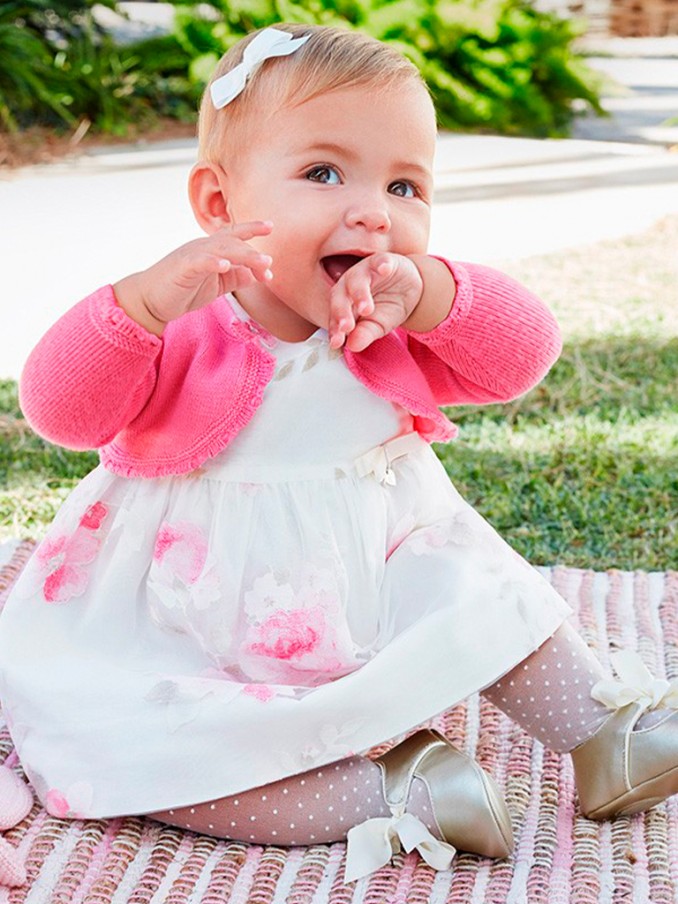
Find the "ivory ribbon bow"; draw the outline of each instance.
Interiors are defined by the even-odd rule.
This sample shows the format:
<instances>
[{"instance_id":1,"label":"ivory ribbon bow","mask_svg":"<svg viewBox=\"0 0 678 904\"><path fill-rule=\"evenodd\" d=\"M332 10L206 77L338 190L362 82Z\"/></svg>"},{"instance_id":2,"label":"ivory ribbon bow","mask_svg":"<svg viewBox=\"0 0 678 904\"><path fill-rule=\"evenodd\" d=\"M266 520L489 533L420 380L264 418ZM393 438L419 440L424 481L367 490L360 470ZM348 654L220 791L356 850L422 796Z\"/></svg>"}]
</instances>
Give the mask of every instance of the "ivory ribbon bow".
<instances>
[{"instance_id":1,"label":"ivory ribbon bow","mask_svg":"<svg viewBox=\"0 0 678 904\"><path fill-rule=\"evenodd\" d=\"M660 707L678 709L678 678L670 681L653 677L637 652L626 650L622 650L611 654L612 665L620 680L608 679L599 681L591 690L592 697L611 709L617 709L633 702L641 703L647 711Z\"/></svg>"},{"instance_id":2,"label":"ivory ribbon bow","mask_svg":"<svg viewBox=\"0 0 678 904\"><path fill-rule=\"evenodd\" d=\"M216 109L221 109L237 97L242 91L256 66L265 60L270 58L289 55L298 49L301 45L307 41L310 35L295 38L290 34L274 28L266 28L255 37L244 50L242 62L213 82L210 87L211 98Z\"/></svg>"},{"instance_id":3,"label":"ivory ribbon bow","mask_svg":"<svg viewBox=\"0 0 678 904\"><path fill-rule=\"evenodd\" d=\"M359 457L354 462L358 476L365 476L371 473L380 483L392 486L396 484L395 472L391 466L393 461L406 455L410 452L421 448L422 443L417 433L408 433L394 438L370 450Z\"/></svg>"},{"instance_id":4,"label":"ivory ribbon bow","mask_svg":"<svg viewBox=\"0 0 678 904\"><path fill-rule=\"evenodd\" d=\"M380 483L392 486L396 484L396 479L394 471L390 466L390 462L387 454L383 446L379 446L362 455L356 464L357 472L361 477L371 473Z\"/></svg>"},{"instance_id":5,"label":"ivory ribbon bow","mask_svg":"<svg viewBox=\"0 0 678 904\"><path fill-rule=\"evenodd\" d=\"M448 870L457 851L452 845L435 838L415 815L405 813L404 815L370 819L363 823L350 829L347 836L347 856L345 870L345 883L359 879L384 866L401 847L409 854L415 847L424 860L436 870Z\"/></svg>"}]
</instances>

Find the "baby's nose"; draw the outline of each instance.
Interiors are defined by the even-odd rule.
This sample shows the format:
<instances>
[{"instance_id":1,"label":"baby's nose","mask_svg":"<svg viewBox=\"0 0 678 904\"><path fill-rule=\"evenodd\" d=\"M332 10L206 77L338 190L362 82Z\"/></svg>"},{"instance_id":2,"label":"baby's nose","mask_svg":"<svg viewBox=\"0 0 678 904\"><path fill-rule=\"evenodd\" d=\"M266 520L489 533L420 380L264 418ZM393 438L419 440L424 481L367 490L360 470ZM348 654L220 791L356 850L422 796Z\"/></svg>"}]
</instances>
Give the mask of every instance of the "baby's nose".
<instances>
[{"instance_id":1,"label":"baby's nose","mask_svg":"<svg viewBox=\"0 0 678 904\"><path fill-rule=\"evenodd\" d=\"M364 203L353 206L347 213L346 218L347 224L351 227L362 227L367 230L373 232L388 232L391 227L391 222L388 211L385 206L377 203Z\"/></svg>"}]
</instances>

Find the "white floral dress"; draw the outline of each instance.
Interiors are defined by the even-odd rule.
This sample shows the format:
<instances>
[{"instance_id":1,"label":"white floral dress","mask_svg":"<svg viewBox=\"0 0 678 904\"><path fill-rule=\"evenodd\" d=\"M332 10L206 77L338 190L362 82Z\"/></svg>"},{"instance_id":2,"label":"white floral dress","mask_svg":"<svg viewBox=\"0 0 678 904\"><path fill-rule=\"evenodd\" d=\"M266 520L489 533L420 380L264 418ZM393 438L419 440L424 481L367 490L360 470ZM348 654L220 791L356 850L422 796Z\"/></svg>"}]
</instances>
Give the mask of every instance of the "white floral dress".
<instances>
[{"instance_id":1,"label":"white floral dress","mask_svg":"<svg viewBox=\"0 0 678 904\"><path fill-rule=\"evenodd\" d=\"M161 810L225 796L364 751L419 724L499 678L551 635L571 611L540 575L504 543L490 526L458 495L430 447L413 432L409 414L371 393L352 375L321 329L303 343L281 343L250 324L277 359L277 370L252 421L223 452L190 475L153 479L122 478L99 466L71 493L19 580L0 619L0 700L21 761L43 804L56 816L108 817Z\"/></svg>"}]
</instances>

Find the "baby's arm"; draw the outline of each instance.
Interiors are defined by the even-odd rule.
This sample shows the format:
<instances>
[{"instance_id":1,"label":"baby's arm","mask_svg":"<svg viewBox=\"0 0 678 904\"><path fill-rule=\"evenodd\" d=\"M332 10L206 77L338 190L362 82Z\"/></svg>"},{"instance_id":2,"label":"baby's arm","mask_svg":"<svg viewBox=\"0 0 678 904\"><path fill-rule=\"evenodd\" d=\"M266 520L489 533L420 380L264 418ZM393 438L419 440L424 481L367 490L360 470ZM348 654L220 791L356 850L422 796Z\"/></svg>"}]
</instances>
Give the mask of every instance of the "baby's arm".
<instances>
[{"instance_id":1,"label":"baby's arm","mask_svg":"<svg viewBox=\"0 0 678 904\"><path fill-rule=\"evenodd\" d=\"M74 306L49 329L29 356L20 379L20 402L23 413L35 431L50 441L74 449L92 449L106 444L138 414L152 392L156 375L155 367L162 345L161 340L130 319L117 304L111 285L98 290Z\"/></svg>"},{"instance_id":2,"label":"baby's arm","mask_svg":"<svg viewBox=\"0 0 678 904\"><path fill-rule=\"evenodd\" d=\"M269 278L270 258L255 251L246 239L270 232L271 224L258 222L238 225L183 245L146 270L125 278L113 287L107 286L77 304L50 329L30 355L20 380L20 401L23 412L33 428L46 439L73 449L91 449L106 445L140 413L152 395L162 358L162 334L168 322L207 304L231 289Z\"/></svg>"},{"instance_id":3,"label":"baby's arm","mask_svg":"<svg viewBox=\"0 0 678 904\"><path fill-rule=\"evenodd\" d=\"M446 266L455 284L454 302L448 315L432 327L426 321L422 331L412 317L404 326L409 330L408 339L410 350L427 377L439 404L479 404L508 401L523 394L539 383L559 356L561 349L561 336L556 320L543 302L515 280L493 268L476 264L460 264L434 259ZM423 318L426 309L419 312Z\"/></svg>"},{"instance_id":4,"label":"baby's arm","mask_svg":"<svg viewBox=\"0 0 678 904\"><path fill-rule=\"evenodd\" d=\"M271 257L256 251L248 242L251 238L269 234L272 228L271 222L255 221L226 226L210 235L184 244L147 269L124 278L114 286L116 297L120 305L132 319L156 336L161 336L167 323L204 306L223 294L271 279Z\"/></svg>"},{"instance_id":5,"label":"baby's arm","mask_svg":"<svg viewBox=\"0 0 678 904\"><path fill-rule=\"evenodd\" d=\"M526 392L541 380L561 352L560 335L556 321L543 303L513 279L487 266L455 264L429 255L378 253L365 258L345 272L331 292L329 340L337 348L345 342L350 351L358 353L397 327L407 331L409 347L429 382L439 405L508 401Z\"/></svg>"},{"instance_id":6,"label":"baby's arm","mask_svg":"<svg viewBox=\"0 0 678 904\"><path fill-rule=\"evenodd\" d=\"M366 257L345 272L334 287L330 301L329 334L331 347L338 348L345 343L349 350L355 352L362 351L375 341L399 326L422 331L431 329L448 315L455 296L455 284L448 268L441 261L426 255L406 255L384 252L379 252Z\"/></svg>"}]
</instances>

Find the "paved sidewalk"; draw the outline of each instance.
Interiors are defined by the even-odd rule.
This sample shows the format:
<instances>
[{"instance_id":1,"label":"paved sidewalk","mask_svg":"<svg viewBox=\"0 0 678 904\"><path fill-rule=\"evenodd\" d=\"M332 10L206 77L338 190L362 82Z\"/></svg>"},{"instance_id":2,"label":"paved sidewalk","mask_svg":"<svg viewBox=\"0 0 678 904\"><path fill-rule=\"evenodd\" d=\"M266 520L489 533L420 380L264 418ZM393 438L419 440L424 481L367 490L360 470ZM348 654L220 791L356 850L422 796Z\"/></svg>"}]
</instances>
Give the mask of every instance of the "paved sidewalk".
<instances>
[{"instance_id":1,"label":"paved sidewalk","mask_svg":"<svg viewBox=\"0 0 678 904\"><path fill-rule=\"evenodd\" d=\"M678 37L655 38L633 38L589 39L585 44L587 51L592 54L586 62L611 80L604 96L604 107L612 115L608 118L589 116L579 121L574 128L574 137L586 139L640 142L678 147Z\"/></svg>"},{"instance_id":2,"label":"paved sidewalk","mask_svg":"<svg viewBox=\"0 0 678 904\"><path fill-rule=\"evenodd\" d=\"M164 144L93 151L78 160L21 170L0 181L0 260L3 276L3 299L0 305L0 377L17 377L28 353L47 326L76 301L100 285L149 265L174 247L198 235L186 196L186 177L195 159L195 141L181 141ZM581 246L644 230L666 214L678 213L678 152L678 127L667 142L655 142L621 123L611 136L630 135L633 141L585 140L533 140L485 136L441 135L438 144L431 250L457 258L492 263ZM652 42L654 57L645 50L645 82L653 65L655 87L642 95L642 103L678 90L678 42ZM631 83L643 67L624 71L618 55L619 74ZM654 122L663 112L654 111Z\"/></svg>"}]
</instances>

